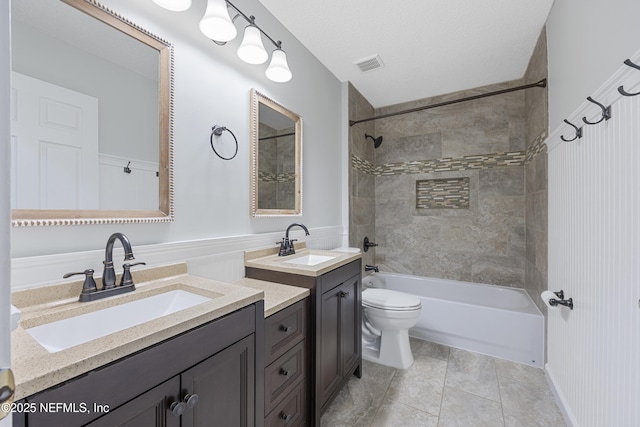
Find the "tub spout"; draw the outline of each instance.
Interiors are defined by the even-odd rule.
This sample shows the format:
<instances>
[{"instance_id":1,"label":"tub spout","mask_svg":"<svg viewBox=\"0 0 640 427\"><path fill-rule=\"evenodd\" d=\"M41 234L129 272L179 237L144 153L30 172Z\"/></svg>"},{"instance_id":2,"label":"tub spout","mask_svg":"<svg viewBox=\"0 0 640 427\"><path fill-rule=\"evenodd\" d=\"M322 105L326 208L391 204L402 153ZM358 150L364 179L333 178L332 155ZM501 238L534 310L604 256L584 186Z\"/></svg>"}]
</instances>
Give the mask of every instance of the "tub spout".
<instances>
[{"instance_id":1,"label":"tub spout","mask_svg":"<svg viewBox=\"0 0 640 427\"><path fill-rule=\"evenodd\" d=\"M365 265L365 271L370 271L379 272L379 269L377 265Z\"/></svg>"}]
</instances>

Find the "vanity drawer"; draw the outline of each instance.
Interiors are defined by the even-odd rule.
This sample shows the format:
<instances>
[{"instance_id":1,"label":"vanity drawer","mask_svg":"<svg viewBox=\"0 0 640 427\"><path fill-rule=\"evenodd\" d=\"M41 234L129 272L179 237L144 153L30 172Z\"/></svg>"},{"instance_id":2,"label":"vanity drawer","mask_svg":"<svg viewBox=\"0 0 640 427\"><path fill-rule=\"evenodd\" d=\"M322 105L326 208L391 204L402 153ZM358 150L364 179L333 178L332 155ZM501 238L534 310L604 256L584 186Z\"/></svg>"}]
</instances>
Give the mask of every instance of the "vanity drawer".
<instances>
[{"instance_id":1,"label":"vanity drawer","mask_svg":"<svg viewBox=\"0 0 640 427\"><path fill-rule=\"evenodd\" d=\"M294 427L304 425L306 417L305 388L305 383L301 382L279 405L277 405L273 410L265 419L264 427Z\"/></svg>"},{"instance_id":2,"label":"vanity drawer","mask_svg":"<svg viewBox=\"0 0 640 427\"><path fill-rule=\"evenodd\" d=\"M292 391L305 376L306 362L305 341L301 341L290 350L265 369L265 414L269 413L285 395Z\"/></svg>"},{"instance_id":3,"label":"vanity drawer","mask_svg":"<svg viewBox=\"0 0 640 427\"><path fill-rule=\"evenodd\" d=\"M270 316L265 319L265 365L268 365L290 349L305 337L307 324L307 298Z\"/></svg>"}]
</instances>

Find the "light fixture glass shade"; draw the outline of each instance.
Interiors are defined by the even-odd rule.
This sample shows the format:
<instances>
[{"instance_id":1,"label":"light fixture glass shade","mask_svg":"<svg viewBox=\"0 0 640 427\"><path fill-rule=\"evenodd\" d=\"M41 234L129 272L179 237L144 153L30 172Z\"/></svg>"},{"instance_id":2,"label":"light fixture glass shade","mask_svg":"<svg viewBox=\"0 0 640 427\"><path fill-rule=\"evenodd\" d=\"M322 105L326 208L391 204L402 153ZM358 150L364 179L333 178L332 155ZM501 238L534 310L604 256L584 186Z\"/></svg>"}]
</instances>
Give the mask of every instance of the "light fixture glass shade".
<instances>
[{"instance_id":1,"label":"light fixture glass shade","mask_svg":"<svg viewBox=\"0 0 640 427\"><path fill-rule=\"evenodd\" d=\"M208 0L205 13L199 24L199 27L202 33L210 39L220 42L227 42L234 39L237 34L237 30L230 17L228 12L227 5L225 0Z\"/></svg>"},{"instance_id":2,"label":"light fixture glass shade","mask_svg":"<svg viewBox=\"0 0 640 427\"><path fill-rule=\"evenodd\" d=\"M238 57L245 62L251 64L261 64L267 61L268 57L268 54L263 45L260 31L255 25L248 25L245 30L243 40L240 46L237 50Z\"/></svg>"},{"instance_id":3,"label":"light fixture glass shade","mask_svg":"<svg viewBox=\"0 0 640 427\"><path fill-rule=\"evenodd\" d=\"M190 8L193 0L153 0L153 2L162 7L168 10L173 11L184 11Z\"/></svg>"},{"instance_id":4,"label":"light fixture glass shade","mask_svg":"<svg viewBox=\"0 0 640 427\"><path fill-rule=\"evenodd\" d=\"M273 52L270 64L265 72L266 77L274 82L283 83L288 81L292 78L292 74L288 66L286 54L282 49L277 49L273 51Z\"/></svg>"}]
</instances>

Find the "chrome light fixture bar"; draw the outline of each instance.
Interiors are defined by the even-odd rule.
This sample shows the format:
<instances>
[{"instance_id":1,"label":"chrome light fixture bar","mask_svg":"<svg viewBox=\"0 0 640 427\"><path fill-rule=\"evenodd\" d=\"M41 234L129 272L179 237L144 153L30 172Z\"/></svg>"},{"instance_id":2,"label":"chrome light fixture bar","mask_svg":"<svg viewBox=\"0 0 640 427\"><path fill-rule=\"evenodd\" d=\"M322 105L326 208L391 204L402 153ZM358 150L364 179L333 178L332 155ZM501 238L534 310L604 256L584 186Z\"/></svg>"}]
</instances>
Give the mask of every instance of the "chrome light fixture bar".
<instances>
[{"instance_id":1,"label":"chrome light fixture bar","mask_svg":"<svg viewBox=\"0 0 640 427\"><path fill-rule=\"evenodd\" d=\"M207 0L207 5L205 13L199 23L199 27L202 33L218 45L224 45L235 38L238 33L234 23L239 16L243 17L249 25L245 28L242 42L237 51L238 57L246 63L257 65L266 62L269 56L262 42L262 34L276 47L273 51L270 63L265 72L266 77L275 82L282 83L291 80L292 74L289 68L285 51L281 47L281 41L276 41L255 24L255 16L248 16L228 0ZM191 0L152 0L166 9L178 11L185 10L190 6ZM229 7L238 13L232 18L229 14Z\"/></svg>"}]
</instances>

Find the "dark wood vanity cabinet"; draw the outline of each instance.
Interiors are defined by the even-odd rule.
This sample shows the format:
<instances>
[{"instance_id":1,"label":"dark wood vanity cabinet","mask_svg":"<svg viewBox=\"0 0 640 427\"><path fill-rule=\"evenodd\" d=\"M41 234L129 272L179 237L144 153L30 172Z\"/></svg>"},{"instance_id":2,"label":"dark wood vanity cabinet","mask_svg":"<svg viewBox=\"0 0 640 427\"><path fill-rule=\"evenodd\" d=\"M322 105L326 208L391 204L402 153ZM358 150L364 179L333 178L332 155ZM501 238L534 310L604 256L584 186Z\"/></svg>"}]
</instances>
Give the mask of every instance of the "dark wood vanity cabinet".
<instances>
[{"instance_id":1,"label":"dark wood vanity cabinet","mask_svg":"<svg viewBox=\"0 0 640 427\"><path fill-rule=\"evenodd\" d=\"M228 315L60 385L27 398L38 406L60 403L74 404L76 408L87 407L87 411L72 412L64 410L49 414L40 410L27 415L27 426L32 427L46 426L137 427L245 426L263 426L263 414L256 414L256 402L263 400L262 375L255 374L263 369L262 351L255 351L264 344L264 330L263 301Z\"/></svg>"},{"instance_id":2,"label":"dark wood vanity cabinet","mask_svg":"<svg viewBox=\"0 0 640 427\"><path fill-rule=\"evenodd\" d=\"M249 267L245 269L246 277L308 288L310 293L309 333L307 339L309 343L309 353L308 360L310 365L307 392L311 403L309 425L320 426L320 417L353 373L361 377L362 352L361 346L361 259L350 263L317 277L299 275ZM265 384L269 381L265 373ZM269 332L267 329L266 336L268 341ZM271 425L266 420L265 425Z\"/></svg>"},{"instance_id":3,"label":"dark wood vanity cabinet","mask_svg":"<svg viewBox=\"0 0 640 427\"><path fill-rule=\"evenodd\" d=\"M308 425L309 404L306 398L308 394L308 339L309 298L306 298L270 316L265 319L265 339L264 404L265 426L274 427L291 427Z\"/></svg>"},{"instance_id":4,"label":"dark wood vanity cabinet","mask_svg":"<svg viewBox=\"0 0 640 427\"><path fill-rule=\"evenodd\" d=\"M359 275L350 278L343 283L325 292L321 296L320 312L316 340L320 361L317 379L318 383L316 388L319 395L319 400L323 403L321 411L325 409L346 379L358 369L357 375L361 376L359 370L361 360L360 297L359 299L360 279Z\"/></svg>"}]
</instances>

